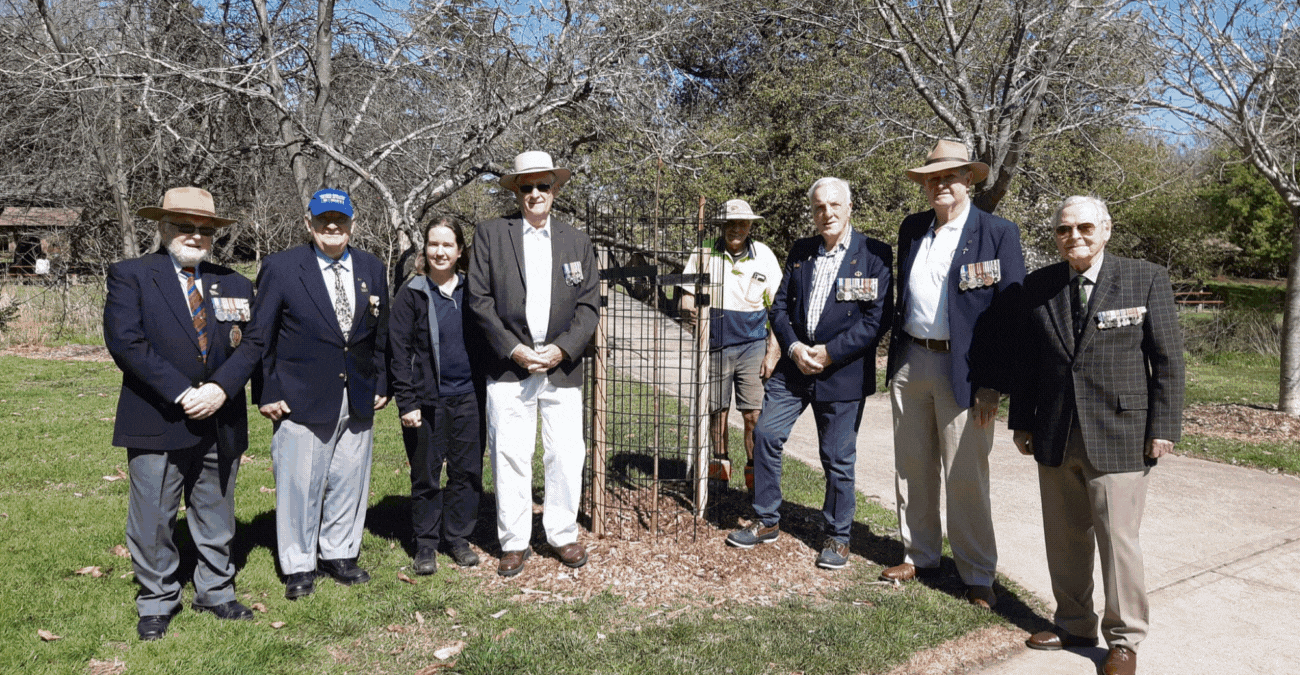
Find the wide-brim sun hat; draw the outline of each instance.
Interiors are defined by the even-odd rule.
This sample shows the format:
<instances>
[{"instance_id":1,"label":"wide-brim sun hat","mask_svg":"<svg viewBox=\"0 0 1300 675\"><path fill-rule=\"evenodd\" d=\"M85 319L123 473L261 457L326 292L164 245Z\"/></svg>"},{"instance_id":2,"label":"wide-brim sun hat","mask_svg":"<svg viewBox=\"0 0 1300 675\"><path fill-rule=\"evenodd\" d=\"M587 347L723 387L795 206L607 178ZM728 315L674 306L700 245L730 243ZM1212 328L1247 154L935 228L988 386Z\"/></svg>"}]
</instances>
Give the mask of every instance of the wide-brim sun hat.
<instances>
[{"instance_id":1,"label":"wide-brim sun hat","mask_svg":"<svg viewBox=\"0 0 1300 675\"><path fill-rule=\"evenodd\" d=\"M945 140L940 140L928 156L923 166L907 170L906 174L908 178L918 183L923 183L929 174L960 167L969 167L972 174L972 183L978 184L986 179L991 169L986 163L969 160L969 152L963 143Z\"/></svg>"},{"instance_id":2,"label":"wide-brim sun hat","mask_svg":"<svg viewBox=\"0 0 1300 675\"><path fill-rule=\"evenodd\" d=\"M764 217L754 214L749 204L745 201L741 199L732 199L725 202L723 206L721 218L725 221L730 220L743 220L747 221L762 220Z\"/></svg>"},{"instance_id":3,"label":"wide-brim sun hat","mask_svg":"<svg viewBox=\"0 0 1300 675\"><path fill-rule=\"evenodd\" d=\"M561 187L571 177L571 170L554 166L553 160L549 154L543 151L529 151L520 154L514 158L514 170L502 175L499 181L502 187L514 191L519 176L535 173L548 172L553 173L555 177L552 183L552 190Z\"/></svg>"},{"instance_id":4,"label":"wide-brim sun hat","mask_svg":"<svg viewBox=\"0 0 1300 675\"><path fill-rule=\"evenodd\" d=\"M161 220L168 215L182 215L199 216L211 219L215 227L226 226L237 221L216 216L213 197L208 191L195 187L180 187L166 190L160 207L146 207L137 211L137 215L152 220Z\"/></svg>"}]
</instances>

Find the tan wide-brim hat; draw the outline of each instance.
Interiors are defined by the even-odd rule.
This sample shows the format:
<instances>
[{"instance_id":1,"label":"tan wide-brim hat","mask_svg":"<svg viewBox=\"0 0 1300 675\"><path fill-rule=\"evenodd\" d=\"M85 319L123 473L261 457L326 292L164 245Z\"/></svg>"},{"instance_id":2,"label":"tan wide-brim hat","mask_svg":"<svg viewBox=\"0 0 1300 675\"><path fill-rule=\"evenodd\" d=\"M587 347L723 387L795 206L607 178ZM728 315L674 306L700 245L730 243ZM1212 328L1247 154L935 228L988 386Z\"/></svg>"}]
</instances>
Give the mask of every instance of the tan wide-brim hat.
<instances>
[{"instance_id":1,"label":"tan wide-brim hat","mask_svg":"<svg viewBox=\"0 0 1300 675\"><path fill-rule=\"evenodd\" d=\"M949 169L961 167L968 167L972 173L972 183L977 184L985 180L989 174L990 168L986 163L969 160L969 153L964 143L944 140L940 140L928 156L923 166L905 171L907 177L917 183L923 183L929 174Z\"/></svg>"},{"instance_id":2,"label":"tan wide-brim hat","mask_svg":"<svg viewBox=\"0 0 1300 675\"><path fill-rule=\"evenodd\" d=\"M161 207L148 207L138 210L137 214L142 217L153 220L160 220L167 215L186 215L206 217L212 220L214 226L226 226L237 221L219 217L215 213L213 196L208 191L195 187L180 187L167 190L163 198Z\"/></svg>"},{"instance_id":3,"label":"tan wide-brim hat","mask_svg":"<svg viewBox=\"0 0 1300 675\"><path fill-rule=\"evenodd\" d=\"M744 220L748 221L763 220L762 216L754 214L750 206L746 201L739 199L732 199L725 202L722 209L722 216L723 220Z\"/></svg>"},{"instance_id":4,"label":"tan wide-brim hat","mask_svg":"<svg viewBox=\"0 0 1300 675\"><path fill-rule=\"evenodd\" d=\"M519 154L514 160L514 170L501 176L500 185L514 192L518 177L528 174L543 172L550 172L554 174L555 178L552 184L552 190L561 187L571 176L570 170L554 166L551 156L547 153L542 151L530 151Z\"/></svg>"}]
</instances>

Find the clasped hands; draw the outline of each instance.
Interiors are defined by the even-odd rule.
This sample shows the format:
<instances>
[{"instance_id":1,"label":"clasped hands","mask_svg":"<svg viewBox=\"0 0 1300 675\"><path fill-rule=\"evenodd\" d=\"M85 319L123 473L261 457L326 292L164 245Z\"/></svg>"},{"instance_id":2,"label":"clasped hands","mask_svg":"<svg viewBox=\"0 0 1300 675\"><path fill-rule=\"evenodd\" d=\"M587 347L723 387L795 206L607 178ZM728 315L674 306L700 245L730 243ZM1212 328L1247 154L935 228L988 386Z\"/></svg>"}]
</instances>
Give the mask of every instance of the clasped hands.
<instances>
[{"instance_id":1,"label":"clasped hands","mask_svg":"<svg viewBox=\"0 0 1300 675\"><path fill-rule=\"evenodd\" d=\"M796 343L790 351L791 358L802 373L806 375L814 375L822 372L825 368L830 366L832 362L825 345L819 345L815 347L810 347L802 343Z\"/></svg>"},{"instance_id":2,"label":"clasped hands","mask_svg":"<svg viewBox=\"0 0 1300 675\"><path fill-rule=\"evenodd\" d=\"M528 347L520 343L512 352L510 356L519 366L524 368L530 373L545 372L559 365L564 357L563 351L557 346L553 344L548 344L537 350Z\"/></svg>"},{"instance_id":3,"label":"clasped hands","mask_svg":"<svg viewBox=\"0 0 1300 675\"><path fill-rule=\"evenodd\" d=\"M208 382L196 387L192 387L184 393L179 402L187 416L191 419L200 420L208 418L223 406L227 399L227 395L219 385L213 382Z\"/></svg>"}]
</instances>

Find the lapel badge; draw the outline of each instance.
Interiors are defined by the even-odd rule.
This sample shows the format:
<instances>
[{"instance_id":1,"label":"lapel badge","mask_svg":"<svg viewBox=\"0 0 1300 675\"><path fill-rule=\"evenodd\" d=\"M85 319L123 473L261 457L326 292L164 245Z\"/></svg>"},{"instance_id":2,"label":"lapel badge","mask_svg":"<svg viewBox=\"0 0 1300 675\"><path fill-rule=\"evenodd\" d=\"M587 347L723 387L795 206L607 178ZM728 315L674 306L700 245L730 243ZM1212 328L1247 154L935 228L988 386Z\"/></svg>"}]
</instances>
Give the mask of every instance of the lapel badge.
<instances>
[{"instance_id":1,"label":"lapel badge","mask_svg":"<svg viewBox=\"0 0 1300 675\"><path fill-rule=\"evenodd\" d=\"M229 343L231 348L238 347L242 340L242 332L239 326L235 324L231 329L229 333Z\"/></svg>"},{"instance_id":2,"label":"lapel badge","mask_svg":"<svg viewBox=\"0 0 1300 675\"><path fill-rule=\"evenodd\" d=\"M219 283L215 282L208 287L208 292L209 296L214 297L219 295L220 293Z\"/></svg>"},{"instance_id":3,"label":"lapel badge","mask_svg":"<svg viewBox=\"0 0 1300 675\"><path fill-rule=\"evenodd\" d=\"M365 280L360 280L360 290L362 294L368 294L369 290L367 284Z\"/></svg>"}]
</instances>

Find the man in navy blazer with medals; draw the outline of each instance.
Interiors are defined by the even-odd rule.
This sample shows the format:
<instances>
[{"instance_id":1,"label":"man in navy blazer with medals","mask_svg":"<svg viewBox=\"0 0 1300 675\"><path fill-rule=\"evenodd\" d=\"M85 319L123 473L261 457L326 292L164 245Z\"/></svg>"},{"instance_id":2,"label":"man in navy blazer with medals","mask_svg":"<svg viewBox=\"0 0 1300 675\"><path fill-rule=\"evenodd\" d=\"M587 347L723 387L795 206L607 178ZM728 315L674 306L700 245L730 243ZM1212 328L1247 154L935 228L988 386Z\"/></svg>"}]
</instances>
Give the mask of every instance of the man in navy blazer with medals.
<instances>
[{"instance_id":1,"label":"man in navy blazer with medals","mask_svg":"<svg viewBox=\"0 0 1300 675\"><path fill-rule=\"evenodd\" d=\"M252 619L252 612L236 600L231 545L235 529L234 490L239 461L248 444L244 386L258 364L260 349L242 341L253 295L252 283L234 270L207 262L216 230L234 221L216 217L212 195L196 187L168 189L159 208L141 208L138 215L158 221L162 250L109 267L103 325L106 346L123 373L112 444L128 449L130 492L126 534L137 584L138 635L143 641L162 638L181 603L180 555L171 537L182 496L187 496L186 521L198 553L193 608L226 619Z\"/></svg>"},{"instance_id":2,"label":"man in navy blazer with medals","mask_svg":"<svg viewBox=\"0 0 1300 675\"><path fill-rule=\"evenodd\" d=\"M389 295L384 267L379 258L350 246L355 210L347 192L325 188L312 195L304 221L312 242L266 257L258 275L254 330L267 339L259 412L274 422L272 457L276 483L276 522L278 557L286 585L286 599L296 599L313 593L318 572L345 586L369 581L369 574L357 565L369 493L374 412L387 404L385 348Z\"/></svg>"},{"instance_id":3,"label":"man in navy blazer with medals","mask_svg":"<svg viewBox=\"0 0 1300 675\"><path fill-rule=\"evenodd\" d=\"M1149 617L1139 533L1151 467L1180 439L1185 380L1182 341L1171 286L1163 266L1104 253L1113 226L1105 203L1095 197L1067 197L1052 220L1058 249L1064 260L1027 276L1019 306L1018 381L1012 391L1009 424L1020 452L1037 459L1048 563L1056 605L1053 629L1036 634L1027 640L1030 648L1049 650L1097 645L1098 616L1092 605L1094 552L1100 549L1105 605L1099 628L1109 650L1101 671L1107 675L1127 675L1136 672L1136 647L1147 635Z\"/></svg>"},{"instance_id":4,"label":"man in navy blazer with medals","mask_svg":"<svg viewBox=\"0 0 1300 675\"><path fill-rule=\"evenodd\" d=\"M997 557L989 497L988 457L993 443L993 422L1010 373L1004 358L1007 350L1002 338L1006 327L999 299L1023 280L1025 269L1017 225L986 213L971 202L971 187L985 180L990 169L985 163L972 161L964 144L940 140L923 166L907 171L907 177L921 185L932 210L905 217L898 232L899 270L887 370L893 411L897 509L904 552L903 563L883 570L881 578L898 582L938 573L943 535L939 510L941 488L946 490L948 535L958 573L967 587L967 601L986 609L995 605L994 583Z\"/></svg>"},{"instance_id":5,"label":"man in navy blazer with medals","mask_svg":"<svg viewBox=\"0 0 1300 675\"><path fill-rule=\"evenodd\" d=\"M487 338L485 403L488 446L492 462L498 510L497 527L502 553L497 572L504 577L520 574L530 553L532 514L532 465L539 414L543 430L545 484L543 521L547 542L563 564L577 569L586 563L589 555L578 539L577 518L586 450L583 434L582 367L584 352L596 328L599 308L598 274L593 246L588 236L550 214L557 191L571 176L570 170L554 166L549 153L530 150L515 157L514 170L501 176L500 184L513 192L520 212L477 225L467 275L467 306Z\"/></svg>"},{"instance_id":6,"label":"man in navy blazer with medals","mask_svg":"<svg viewBox=\"0 0 1300 675\"><path fill-rule=\"evenodd\" d=\"M811 404L818 432L820 457L826 480L823 514L825 540L814 564L825 569L841 569L848 564L850 533L856 505L854 485L857 434L866 397L875 392L875 351L890 301L892 254L888 246L853 230L851 223L852 200L849 185L839 178L821 178L808 191L812 219L819 235L799 240L793 245L768 317L782 354L766 388L763 405L754 434L755 480L753 498L756 520L749 526L728 535L726 544L746 549L778 539L780 527L782 449L798 416Z\"/></svg>"}]
</instances>

